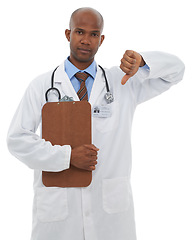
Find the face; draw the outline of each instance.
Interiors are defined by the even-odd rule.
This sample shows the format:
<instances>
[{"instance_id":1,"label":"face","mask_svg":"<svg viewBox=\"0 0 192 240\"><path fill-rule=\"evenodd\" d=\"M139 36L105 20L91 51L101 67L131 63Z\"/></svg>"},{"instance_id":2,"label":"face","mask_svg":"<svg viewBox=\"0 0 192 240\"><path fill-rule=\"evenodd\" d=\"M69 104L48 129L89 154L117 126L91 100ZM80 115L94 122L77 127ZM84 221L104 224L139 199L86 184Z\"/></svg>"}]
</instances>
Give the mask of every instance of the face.
<instances>
[{"instance_id":1,"label":"face","mask_svg":"<svg viewBox=\"0 0 192 240\"><path fill-rule=\"evenodd\" d=\"M104 39L104 35L101 35L102 31L102 23L100 17L96 14L92 12L86 11L88 12L80 12L76 13L71 22L71 29L65 31L66 37L70 43L70 60L73 64L79 68L85 68L87 67L93 62L95 54L96 54Z\"/></svg>"}]
</instances>

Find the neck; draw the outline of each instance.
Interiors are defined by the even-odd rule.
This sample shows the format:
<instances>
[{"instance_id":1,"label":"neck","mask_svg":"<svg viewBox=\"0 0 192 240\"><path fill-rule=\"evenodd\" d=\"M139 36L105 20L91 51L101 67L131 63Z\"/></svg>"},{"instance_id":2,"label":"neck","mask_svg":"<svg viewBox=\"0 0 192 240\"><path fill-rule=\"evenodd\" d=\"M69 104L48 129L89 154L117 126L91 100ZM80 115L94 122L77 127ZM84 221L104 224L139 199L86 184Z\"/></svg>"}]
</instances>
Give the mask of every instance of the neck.
<instances>
[{"instance_id":1,"label":"neck","mask_svg":"<svg viewBox=\"0 0 192 240\"><path fill-rule=\"evenodd\" d=\"M80 70L83 70L87 68L91 65L94 60L94 57L92 60L85 62L81 62L70 56L69 59L70 62L76 67Z\"/></svg>"}]
</instances>

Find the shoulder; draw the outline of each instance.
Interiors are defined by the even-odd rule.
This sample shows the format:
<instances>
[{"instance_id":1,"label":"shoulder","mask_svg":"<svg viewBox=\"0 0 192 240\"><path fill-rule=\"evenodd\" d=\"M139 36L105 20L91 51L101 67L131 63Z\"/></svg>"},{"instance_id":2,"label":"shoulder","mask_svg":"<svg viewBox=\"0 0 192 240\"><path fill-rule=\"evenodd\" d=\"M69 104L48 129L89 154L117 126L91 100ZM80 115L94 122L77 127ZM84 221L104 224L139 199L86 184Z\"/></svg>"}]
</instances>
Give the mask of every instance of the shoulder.
<instances>
[{"instance_id":1,"label":"shoulder","mask_svg":"<svg viewBox=\"0 0 192 240\"><path fill-rule=\"evenodd\" d=\"M52 71L50 71L45 73L44 73L38 76L31 81L28 86L25 92L24 96L25 100L30 99L34 101L32 102L37 102L41 104L42 106L45 102L45 93L47 90L47 89L51 87L51 79Z\"/></svg>"},{"instance_id":2,"label":"shoulder","mask_svg":"<svg viewBox=\"0 0 192 240\"><path fill-rule=\"evenodd\" d=\"M30 86L34 88L37 88L42 87L46 85L48 86L49 85L50 87L51 83L51 79L52 71L51 71L44 73L40 75L33 79L29 85Z\"/></svg>"},{"instance_id":3,"label":"shoulder","mask_svg":"<svg viewBox=\"0 0 192 240\"><path fill-rule=\"evenodd\" d=\"M39 75L32 80L29 84L28 89L27 87L27 91L37 96L37 95L42 96L47 90L47 89L51 87L51 80L52 72L54 71L49 71L45 73L44 73L40 75Z\"/></svg>"}]
</instances>

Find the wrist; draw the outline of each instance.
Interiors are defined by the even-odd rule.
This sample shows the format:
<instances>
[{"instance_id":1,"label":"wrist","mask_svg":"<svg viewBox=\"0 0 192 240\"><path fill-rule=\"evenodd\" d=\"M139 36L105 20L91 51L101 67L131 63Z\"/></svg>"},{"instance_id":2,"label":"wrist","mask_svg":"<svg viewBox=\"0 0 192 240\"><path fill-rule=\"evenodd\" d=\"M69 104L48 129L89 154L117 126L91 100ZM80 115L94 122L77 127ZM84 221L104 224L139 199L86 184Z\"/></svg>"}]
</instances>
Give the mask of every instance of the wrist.
<instances>
[{"instance_id":1,"label":"wrist","mask_svg":"<svg viewBox=\"0 0 192 240\"><path fill-rule=\"evenodd\" d=\"M141 55L141 59L140 66L138 67L143 67L146 63Z\"/></svg>"}]
</instances>

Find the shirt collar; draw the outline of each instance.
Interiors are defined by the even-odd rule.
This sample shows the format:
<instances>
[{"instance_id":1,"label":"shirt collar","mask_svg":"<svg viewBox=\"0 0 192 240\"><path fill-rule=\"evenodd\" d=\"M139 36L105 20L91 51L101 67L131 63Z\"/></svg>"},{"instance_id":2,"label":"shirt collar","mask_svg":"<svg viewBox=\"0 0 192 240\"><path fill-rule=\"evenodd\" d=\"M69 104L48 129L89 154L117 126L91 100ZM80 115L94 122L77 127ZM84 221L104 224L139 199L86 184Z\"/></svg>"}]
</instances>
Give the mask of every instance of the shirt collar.
<instances>
[{"instance_id":1,"label":"shirt collar","mask_svg":"<svg viewBox=\"0 0 192 240\"><path fill-rule=\"evenodd\" d=\"M84 71L90 74L93 79L95 79L96 74L97 70L97 66L95 61L95 59L89 67L83 70L80 70L76 67L69 61L69 57L65 60L64 67L66 72L70 80L71 80L72 77L78 72L84 72Z\"/></svg>"}]
</instances>

